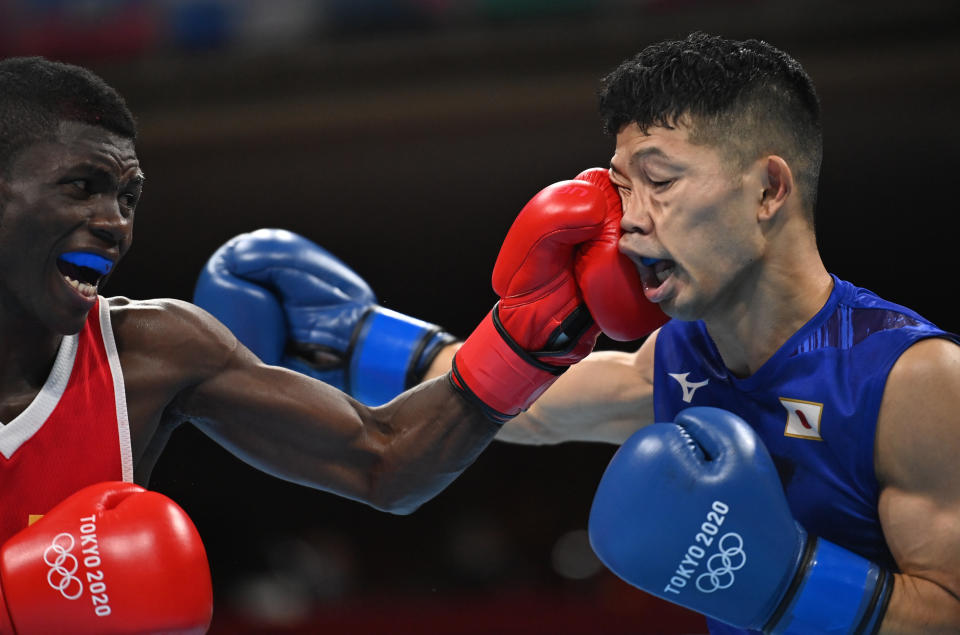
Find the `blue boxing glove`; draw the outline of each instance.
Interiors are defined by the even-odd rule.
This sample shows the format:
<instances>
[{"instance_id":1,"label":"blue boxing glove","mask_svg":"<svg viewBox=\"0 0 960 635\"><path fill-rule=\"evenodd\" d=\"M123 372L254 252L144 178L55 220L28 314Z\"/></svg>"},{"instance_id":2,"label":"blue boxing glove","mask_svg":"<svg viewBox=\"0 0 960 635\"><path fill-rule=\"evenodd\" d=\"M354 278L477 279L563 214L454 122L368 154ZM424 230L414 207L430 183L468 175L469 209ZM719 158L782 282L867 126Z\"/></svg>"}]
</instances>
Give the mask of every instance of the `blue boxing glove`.
<instances>
[{"instance_id":1,"label":"blue boxing glove","mask_svg":"<svg viewBox=\"0 0 960 635\"><path fill-rule=\"evenodd\" d=\"M635 432L616 453L602 477L592 505L589 524L590 539L596 553L613 572L636 587L730 625L772 633L874 633L880 626L893 585L893 575L870 561L825 540L810 535L793 519L772 460L763 444L747 423L729 411L697 406L678 413L675 423L656 423Z\"/></svg>"},{"instance_id":2,"label":"blue boxing glove","mask_svg":"<svg viewBox=\"0 0 960 635\"><path fill-rule=\"evenodd\" d=\"M215 251L200 274L194 294L194 303L213 314L265 363L287 367L331 384L370 406L384 403L419 382L439 350L455 339L439 327L381 307L367 283L333 255L300 235L280 229L262 229L236 236Z\"/></svg>"}]
</instances>

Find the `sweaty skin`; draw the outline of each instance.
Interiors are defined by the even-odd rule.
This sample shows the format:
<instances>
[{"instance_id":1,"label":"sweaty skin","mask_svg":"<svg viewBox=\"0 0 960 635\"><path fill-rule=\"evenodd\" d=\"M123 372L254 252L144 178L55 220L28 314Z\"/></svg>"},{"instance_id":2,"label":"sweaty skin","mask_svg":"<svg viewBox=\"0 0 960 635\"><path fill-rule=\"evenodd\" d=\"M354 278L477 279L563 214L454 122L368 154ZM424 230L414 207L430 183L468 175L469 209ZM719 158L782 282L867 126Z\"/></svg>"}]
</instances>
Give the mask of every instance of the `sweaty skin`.
<instances>
[{"instance_id":1,"label":"sweaty skin","mask_svg":"<svg viewBox=\"0 0 960 635\"><path fill-rule=\"evenodd\" d=\"M172 430L187 420L244 461L277 477L358 500L384 510L406 514L443 489L473 461L499 429L458 395L444 378L430 382L379 408L369 408L324 384L295 372L263 364L210 315L189 303L172 300L137 301L111 297L111 318L124 375L137 483L144 485ZM0 421L10 421L28 406L45 382L63 336L79 331L96 296L70 283L58 264L58 256L70 252L88 252L118 263L131 245L136 207L144 179L132 141L95 126L63 121L53 139L29 146L17 156L7 174L0 174L0 329L9 336L0 338Z\"/></svg>"}]
</instances>

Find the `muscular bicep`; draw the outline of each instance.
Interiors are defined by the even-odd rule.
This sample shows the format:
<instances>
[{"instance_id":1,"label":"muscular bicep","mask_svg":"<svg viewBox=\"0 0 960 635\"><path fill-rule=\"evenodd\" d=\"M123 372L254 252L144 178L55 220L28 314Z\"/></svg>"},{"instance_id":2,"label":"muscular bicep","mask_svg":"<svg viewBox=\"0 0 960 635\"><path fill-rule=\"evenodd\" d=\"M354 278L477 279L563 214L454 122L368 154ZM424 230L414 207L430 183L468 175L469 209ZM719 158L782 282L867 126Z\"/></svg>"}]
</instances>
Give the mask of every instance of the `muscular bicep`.
<instances>
[{"instance_id":1,"label":"muscular bicep","mask_svg":"<svg viewBox=\"0 0 960 635\"><path fill-rule=\"evenodd\" d=\"M960 421L957 414L960 403L960 347L944 339L930 339L915 344L896 362L888 380L878 421L875 454L876 469L881 488L878 510L887 543L903 575L891 601L889 620L918 619L932 625L930 614L956 622L960 617L960 499Z\"/></svg>"},{"instance_id":2,"label":"muscular bicep","mask_svg":"<svg viewBox=\"0 0 960 635\"><path fill-rule=\"evenodd\" d=\"M153 322L164 331L162 340L176 341L177 345L152 352L162 359L159 370L182 378L167 410L175 419L190 421L220 444L257 467L265 468L270 464L287 461L295 469L291 456L280 456L284 448L301 443L315 451L344 452L360 443L361 432L368 435L376 426L365 426L359 409L363 407L325 384L288 370L264 364L238 341L228 329L204 311L190 305L171 305Z\"/></svg>"},{"instance_id":3,"label":"muscular bicep","mask_svg":"<svg viewBox=\"0 0 960 635\"><path fill-rule=\"evenodd\" d=\"M362 491L368 486L364 483L388 441L387 430L375 424L372 412L340 392L318 381L289 370L263 364L245 350L239 350L227 365L181 395L176 404L180 415L190 421L208 436L246 462L272 474L295 482L322 483L329 489L350 494Z\"/></svg>"},{"instance_id":4,"label":"muscular bicep","mask_svg":"<svg viewBox=\"0 0 960 635\"><path fill-rule=\"evenodd\" d=\"M594 441L620 444L638 429L653 421L653 354L656 334L650 336L636 352L603 351L595 352L568 370L537 400L529 410L506 424L498 436L500 440L518 443L543 444L570 441Z\"/></svg>"},{"instance_id":5,"label":"muscular bicep","mask_svg":"<svg viewBox=\"0 0 960 635\"><path fill-rule=\"evenodd\" d=\"M359 500L388 511L408 512L443 489L476 459L498 428L452 388L446 377L429 381L382 406L367 407L339 391L319 381L287 369L266 365L240 344L224 326L196 307L179 331L197 330L183 340L193 345L169 364L180 368L179 374L187 378L169 406L170 415L193 423L208 436L246 462L276 477Z\"/></svg>"}]
</instances>

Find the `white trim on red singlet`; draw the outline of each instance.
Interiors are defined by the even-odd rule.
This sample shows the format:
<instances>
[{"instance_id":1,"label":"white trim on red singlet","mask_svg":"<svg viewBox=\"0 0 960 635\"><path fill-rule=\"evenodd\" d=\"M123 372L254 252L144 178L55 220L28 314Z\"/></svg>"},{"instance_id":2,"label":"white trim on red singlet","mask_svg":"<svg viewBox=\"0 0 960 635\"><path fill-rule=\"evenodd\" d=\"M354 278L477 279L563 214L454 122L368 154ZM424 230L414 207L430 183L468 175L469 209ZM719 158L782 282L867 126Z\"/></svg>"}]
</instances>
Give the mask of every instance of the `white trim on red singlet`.
<instances>
[{"instance_id":1,"label":"white trim on red singlet","mask_svg":"<svg viewBox=\"0 0 960 635\"><path fill-rule=\"evenodd\" d=\"M78 346L78 335L63 336L53 367L45 383L31 403L14 419L0 428L0 453L9 460L18 449L40 429L55 409L65 390L73 368Z\"/></svg>"},{"instance_id":2,"label":"white trim on red singlet","mask_svg":"<svg viewBox=\"0 0 960 635\"><path fill-rule=\"evenodd\" d=\"M119 445L123 480L127 482L133 482L134 478L131 437L127 407L125 396L125 386L124 382L109 312L109 303L107 298L101 296L99 300L99 314L102 337L110 367L114 391L119 441Z\"/></svg>"}]
</instances>

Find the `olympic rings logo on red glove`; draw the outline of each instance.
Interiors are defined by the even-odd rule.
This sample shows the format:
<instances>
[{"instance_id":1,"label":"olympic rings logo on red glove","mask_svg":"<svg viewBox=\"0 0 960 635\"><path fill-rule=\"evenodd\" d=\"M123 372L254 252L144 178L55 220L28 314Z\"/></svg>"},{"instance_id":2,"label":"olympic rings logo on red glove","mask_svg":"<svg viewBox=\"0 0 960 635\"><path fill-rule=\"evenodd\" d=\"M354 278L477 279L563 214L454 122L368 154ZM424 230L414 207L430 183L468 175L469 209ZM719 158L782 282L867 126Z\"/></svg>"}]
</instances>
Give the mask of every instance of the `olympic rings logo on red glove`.
<instances>
[{"instance_id":1,"label":"olympic rings logo on red glove","mask_svg":"<svg viewBox=\"0 0 960 635\"><path fill-rule=\"evenodd\" d=\"M76 543L72 535L66 532L62 532L53 538L51 545L46 548L43 555L44 562L51 567L47 575L47 580L51 588L59 591L65 599L76 600L81 596L84 590L82 581L74 575L78 571L79 563L76 557L71 553ZM59 576L59 580L55 583L55 576Z\"/></svg>"}]
</instances>

